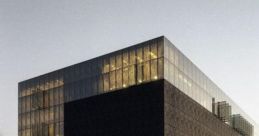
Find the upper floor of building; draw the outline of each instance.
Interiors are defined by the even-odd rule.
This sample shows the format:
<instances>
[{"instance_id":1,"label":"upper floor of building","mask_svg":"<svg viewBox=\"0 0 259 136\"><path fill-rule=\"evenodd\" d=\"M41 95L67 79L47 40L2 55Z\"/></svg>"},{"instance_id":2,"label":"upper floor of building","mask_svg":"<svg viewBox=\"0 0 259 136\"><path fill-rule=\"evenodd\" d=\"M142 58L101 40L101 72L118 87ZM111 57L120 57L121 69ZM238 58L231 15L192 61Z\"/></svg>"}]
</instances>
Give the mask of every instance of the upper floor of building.
<instances>
[{"instance_id":1,"label":"upper floor of building","mask_svg":"<svg viewBox=\"0 0 259 136\"><path fill-rule=\"evenodd\" d=\"M214 83L191 61L180 51L165 37L162 36L157 38L140 43L99 57L95 58L58 70L24 81L19 83L19 103L22 103L19 107L19 113L27 112L25 111L33 109L26 109L26 98L45 91L49 91L58 88L64 97L64 102L70 101L117 90L123 88L148 82L160 79L165 79L181 90L212 113L213 106L213 102L219 102L226 101L231 105L233 114L240 114L254 126L255 130L255 134L257 134L258 128L255 122L238 106Z\"/></svg>"}]
</instances>

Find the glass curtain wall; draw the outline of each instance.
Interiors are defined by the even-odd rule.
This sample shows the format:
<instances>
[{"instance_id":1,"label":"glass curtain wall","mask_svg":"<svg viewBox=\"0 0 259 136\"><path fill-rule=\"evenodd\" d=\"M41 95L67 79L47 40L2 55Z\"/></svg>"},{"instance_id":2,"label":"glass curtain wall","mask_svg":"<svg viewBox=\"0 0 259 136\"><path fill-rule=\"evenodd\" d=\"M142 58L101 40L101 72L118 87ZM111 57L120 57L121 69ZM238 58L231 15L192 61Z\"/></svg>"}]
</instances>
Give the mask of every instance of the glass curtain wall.
<instances>
[{"instance_id":1,"label":"glass curtain wall","mask_svg":"<svg viewBox=\"0 0 259 136\"><path fill-rule=\"evenodd\" d=\"M212 99L213 97L205 90L207 89L204 85L206 82L202 75L200 74L201 72L197 69L196 68L193 63L186 58L182 53L167 40L165 40L164 53L164 78L182 91L187 95L192 98L199 103L204 107L210 111L212 111Z\"/></svg>"},{"instance_id":2,"label":"glass curtain wall","mask_svg":"<svg viewBox=\"0 0 259 136\"><path fill-rule=\"evenodd\" d=\"M164 37L160 37L122 50L121 50L87 61L41 76L19 83L19 136L63 136L63 129L64 125L63 118L64 114L63 103L103 93L115 91L119 89L159 79L165 79L181 90L210 111L212 111L212 99L215 98L216 102L227 101L232 107L232 112L235 114L241 114L247 118L255 127L256 134L258 130L254 121L247 116L232 100L203 73L168 40Z\"/></svg>"},{"instance_id":3,"label":"glass curtain wall","mask_svg":"<svg viewBox=\"0 0 259 136\"><path fill-rule=\"evenodd\" d=\"M216 102L219 102L226 101L231 105L233 114L241 114L251 123L255 126L255 134L258 134L258 128L255 122L240 108L214 83L196 66L182 53L167 39L165 37L164 42L164 78L182 91L204 107L208 110L212 112L212 99L214 98Z\"/></svg>"},{"instance_id":4,"label":"glass curtain wall","mask_svg":"<svg viewBox=\"0 0 259 136\"><path fill-rule=\"evenodd\" d=\"M63 118L64 120L63 113L64 109L63 102L64 102L63 95L63 86L64 84L61 73L58 72L49 76L43 76L37 79L22 83L19 84L19 113L19 119L18 124L19 132L19 136L63 136Z\"/></svg>"},{"instance_id":5,"label":"glass curtain wall","mask_svg":"<svg viewBox=\"0 0 259 136\"><path fill-rule=\"evenodd\" d=\"M163 78L164 63L163 56L163 39L156 39L112 53L87 61L32 79L23 82L19 84L19 136L64 136L64 107L63 103L95 95L118 90L119 89Z\"/></svg>"}]
</instances>

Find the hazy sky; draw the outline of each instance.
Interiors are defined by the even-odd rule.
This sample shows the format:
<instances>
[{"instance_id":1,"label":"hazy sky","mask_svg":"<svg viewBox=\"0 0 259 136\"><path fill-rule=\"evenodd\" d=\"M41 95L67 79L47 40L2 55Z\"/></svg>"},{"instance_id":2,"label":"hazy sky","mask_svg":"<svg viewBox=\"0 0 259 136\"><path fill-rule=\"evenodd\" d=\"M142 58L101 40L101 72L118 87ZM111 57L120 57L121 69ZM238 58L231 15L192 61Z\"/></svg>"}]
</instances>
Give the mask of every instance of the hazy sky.
<instances>
[{"instance_id":1,"label":"hazy sky","mask_svg":"<svg viewBox=\"0 0 259 136\"><path fill-rule=\"evenodd\" d=\"M241 107L259 123L259 111L258 107L259 101L259 24L259 0L108 0L8 0L0 0L0 132L5 136L17 136L17 82L45 73L113 51L146 40L162 35L164 35L170 40L229 95Z\"/></svg>"}]
</instances>

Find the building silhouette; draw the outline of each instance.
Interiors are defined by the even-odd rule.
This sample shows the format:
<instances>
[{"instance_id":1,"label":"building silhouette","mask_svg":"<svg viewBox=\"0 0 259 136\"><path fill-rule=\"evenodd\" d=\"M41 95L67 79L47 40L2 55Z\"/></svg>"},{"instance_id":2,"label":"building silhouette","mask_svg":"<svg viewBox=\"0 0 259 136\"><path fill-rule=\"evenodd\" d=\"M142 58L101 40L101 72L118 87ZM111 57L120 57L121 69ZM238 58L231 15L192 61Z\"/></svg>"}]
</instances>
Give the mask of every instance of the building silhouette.
<instances>
[{"instance_id":1,"label":"building silhouette","mask_svg":"<svg viewBox=\"0 0 259 136\"><path fill-rule=\"evenodd\" d=\"M258 128L255 122L243 111L216 85L202 72L164 36L162 36L127 48L120 50L77 64L36 77L19 83L19 111L18 126L19 136L124 136L203 136L257 136Z\"/></svg>"}]
</instances>

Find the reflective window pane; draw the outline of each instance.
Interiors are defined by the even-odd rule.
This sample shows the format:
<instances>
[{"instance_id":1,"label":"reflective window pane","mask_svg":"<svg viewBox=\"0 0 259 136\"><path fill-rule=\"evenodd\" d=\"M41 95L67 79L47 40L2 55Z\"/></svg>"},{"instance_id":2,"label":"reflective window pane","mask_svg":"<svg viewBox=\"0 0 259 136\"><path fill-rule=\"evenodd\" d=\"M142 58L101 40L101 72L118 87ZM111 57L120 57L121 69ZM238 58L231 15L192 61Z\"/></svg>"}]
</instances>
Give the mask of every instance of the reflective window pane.
<instances>
[{"instance_id":1,"label":"reflective window pane","mask_svg":"<svg viewBox=\"0 0 259 136\"><path fill-rule=\"evenodd\" d=\"M138 83L142 83L143 81L143 64L141 63L137 65L137 79Z\"/></svg>"},{"instance_id":2,"label":"reflective window pane","mask_svg":"<svg viewBox=\"0 0 259 136\"><path fill-rule=\"evenodd\" d=\"M110 83L109 78L109 74L105 74L103 75L104 85L104 91L108 91L110 87L108 86L110 85L109 81Z\"/></svg>"},{"instance_id":3,"label":"reflective window pane","mask_svg":"<svg viewBox=\"0 0 259 136\"><path fill-rule=\"evenodd\" d=\"M109 63L109 59L106 58L102 61L104 61L103 64L103 73L105 73L109 72L110 67Z\"/></svg>"},{"instance_id":4,"label":"reflective window pane","mask_svg":"<svg viewBox=\"0 0 259 136\"><path fill-rule=\"evenodd\" d=\"M119 52L119 54L117 54L116 59L116 69L120 69L122 66L122 56Z\"/></svg>"},{"instance_id":5,"label":"reflective window pane","mask_svg":"<svg viewBox=\"0 0 259 136\"><path fill-rule=\"evenodd\" d=\"M115 66L116 62L115 58L116 57L112 56L110 58L110 71L112 71L116 69L116 64Z\"/></svg>"},{"instance_id":6,"label":"reflective window pane","mask_svg":"<svg viewBox=\"0 0 259 136\"><path fill-rule=\"evenodd\" d=\"M129 68L127 67L128 68L124 68L123 71L123 87L127 87L129 84Z\"/></svg>"},{"instance_id":7,"label":"reflective window pane","mask_svg":"<svg viewBox=\"0 0 259 136\"><path fill-rule=\"evenodd\" d=\"M115 71L111 71L110 74L110 90L111 90L115 89L116 85L115 81L116 83L116 81L115 77L116 79L115 75Z\"/></svg>"},{"instance_id":8,"label":"reflective window pane","mask_svg":"<svg viewBox=\"0 0 259 136\"><path fill-rule=\"evenodd\" d=\"M158 57L157 50L157 45L158 44L154 43L151 45L151 49L150 53L151 59L156 59Z\"/></svg>"},{"instance_id":9,"label":"reflective window pane","mask_svg":"<svg viewBox=\"0 0 259 136\"><path fill-rule=\"evenodd\" d=\"M163 58L159 58L161 59L158 59L158 77L159 79L163 78L164 70L163 72L164 67Z\"/></svg>"},{"instance_id":10,"label":"reflective window pane","mask_svg":"<svg viewBox=\"0 0 259 136\"><path fill-rule=\"evenodd\" d=\"M144 62L143 67L143 81L149 81L150 79L150 61L146 61L148 62Z\"/></svg>"},{"instance_id":11,"label":"reflective window pane","mask_svg":"<svg viewBox=\"0 0 259 136\"><path fill-rule=\"evenodd\" d=\"M164 50L164 46L162 41L159 41L157 45L158 47L158 57L163 57Z\"/></svg>"},{"instance_id":12,"label":"reflective window pane","mask_svg":"<svg viewBox=\"0 0 259 136\"><path fill-rule=\"evenodd\" d=\"M157 64L157 59L153 59L155 60L151 60L151 79L154 80L158 79L158 74L157 73L158 69Z\"/></svg>"},{"instance_id":13,"label":"reflective window pane","mask_svg":"<svg viewBox=\"0 0 259 136\"><path fill-rule=\"evenodd\" d=\"M137 51L137 63L142 63L143 61L143 53L142 48L138 48Z\"/></svg>"},{"instance_id":14,"label":"reflective window pane","mask_svg":"<svg viewBox=\"0 0 259 136\"><path fill-rule=\"evenodd\" d=\"M136 82L136 69L135 65L131 65L130 67L129 65L129 85L134 85Z\"/></svg>"},{"instance_id":15,"label":"reflective window pane","mask_svg":"<svg viewBox=\"0 0 259 136\"><path fill-rule=\"evenodd\" d=\"M122 69L118 69L120 70L116 70L116 88L121 88L122 86Z\"/></svg>"},{"instance_id":16,"label":"reflective window pane","mask_svg":"<svg viewBox=\"0 0 259 136\"><path fill-rule=\"evenodd\" d=\"M150 60L150 53L149 46L147 45L145 46L144 47L144 58L143 56L144 61Z\"/></svg>"},{"instance_id":17,"label":"reflective window pane","mask_svg":"<svg viewBox=\"0 0 259 136\"><path fill-rule=\"evenodd\" d=\"M131 50L130 53L130 62L129 60L130 64L135 64L136 62L136 57L135 50Z\"/></svg>"},{"instance_id":18,"label":"reflective window pane","mask_svg":"<svg viewBox=\"0 0 259 136\"><path fill-rule=\"evenodd\" d=\"M126 50L123 54L123 67L124 67L128 66L129 62L129 56L127 51Z\"/></svg>"}]
</instances>

